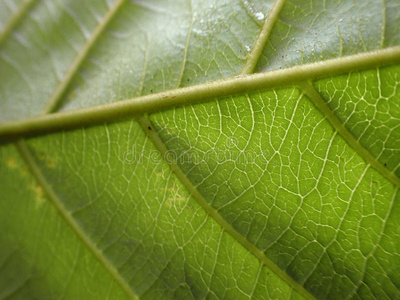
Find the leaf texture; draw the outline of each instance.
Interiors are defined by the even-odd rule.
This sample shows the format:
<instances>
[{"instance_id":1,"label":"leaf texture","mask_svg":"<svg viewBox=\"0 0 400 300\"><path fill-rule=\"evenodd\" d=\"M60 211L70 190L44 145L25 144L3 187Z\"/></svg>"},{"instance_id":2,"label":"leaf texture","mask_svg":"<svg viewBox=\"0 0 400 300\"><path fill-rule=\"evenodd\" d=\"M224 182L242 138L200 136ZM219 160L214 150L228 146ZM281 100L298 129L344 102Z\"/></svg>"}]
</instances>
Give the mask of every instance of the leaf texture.
<instances>
[{"instance_id":1,"label":"leaf texture","mask_svg":"<svg viewBox=\"0 0 400 300\"><path fill-rule=\"evenodd\" d=\"M395 299L400 297L400 151L399 30L400 6L398 1L281 1L214 0L202 1L112 0L104 1L14 1L0 0L0 188L2 195L0 214L0 297L6 299L58 298L75 299L215 299Z\"/></svg>"}]
</instances>

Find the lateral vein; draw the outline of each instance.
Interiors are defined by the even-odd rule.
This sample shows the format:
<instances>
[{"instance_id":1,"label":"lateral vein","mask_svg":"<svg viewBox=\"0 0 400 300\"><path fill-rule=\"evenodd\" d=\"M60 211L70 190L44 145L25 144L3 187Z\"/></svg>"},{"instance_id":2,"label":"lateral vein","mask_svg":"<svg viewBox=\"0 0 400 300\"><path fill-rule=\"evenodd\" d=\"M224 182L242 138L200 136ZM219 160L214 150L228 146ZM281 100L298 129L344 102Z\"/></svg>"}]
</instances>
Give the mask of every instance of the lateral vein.
<instances>
[{"instance_id":1,"label":"lateral vein","mask_svg":"<svg viewBox=\"0 0 400 300\"><path fill-rule=\"evenodd\" d=\"M122 278L117 269L112 264L95 245L82 229L78 223L73 217L71 213L66 208L55 192L37 164L28 146L24 140L19 140L14 143L17 149L33 175L40 185L42 186L50 201L55 207L60 214L69 225L75 233L105 268L110 275L120 286L126 293L130 299L139 299L133 292L126 280Z\"/></svg>"},{"instance_id":2,"label":"lateral vein","mask_svg":"<svg viewBox=\"0 0 400 300\"><path fill-rule=\"evenodd\" d=\"M59 83L54 92L40 114L43 115L50 113L57 109L62 96L68 87L73 77L76 73L80 67L95 43L98 39L101 34L112 19L116 13L125 1L126 0L117 0L111 8L106 14L103 19L94 30L92 35L88 38L84 46L75 58L70 67L67 71L65 75Z\"/></svg>"},{"instance_id":3,"label":"lateral vein","mask_svg":"<svg viewBox=\"0 0 400 300\"><path fill-rule=\"evenodd\" d=\"M164 161L168 164L179 180L187 189L197 202L210 216L214 220L230 235L265 265L297 291L299 293L307 299L315 299L306 289L291 277L283 270L279 268L276 264L266 257L264 253L241 234L228 222L224 219L216 209L210 205L207 201L192 183L174 159ZM148 130L152 125L148 118L143 116L138 117L138 121L141 126L155 146L160 152L163 157L167 157L168 150L165 144L155 130Z\"/></svg>"},{"instance_id":4,"label":"lateral vein","mask_svg":"<svg viewBox=\"0 0 400 300\"><path fill-rule=\"evenodd\" d=\"M241 74L249 74L254 73L257 64L261 56L267 42L272 31L273 27L278 19L280 11L283 7L285 0L276 0L265 21L261 31L256 41L252 50L249 54L247 58L246 62L242 69Z\"/></svg>"},{"instance_id":5,"label":"lateral vein","mask_svg":"<svg viewBox=\"0 0 400 300\"><path fill-rule=\"evenodd\" d=\"M383 176L398 187L400 187L400 178L395 175L394 173L389 170L376 159L356 138L345 126L335 113L324 100L319 93L314 87L311 82L304 82L299 84L299 86L304 93L311 101L323 114L330 123L334 128L341 136L364 160L368 164L377 171Z\"/></svg>"},{"instance_id":6,"label":"lateral vein","mask_svg":"<svg viewBox=\"0 0 400 300\"><path fill-rule=\"evenodd\" d=\"M0 46L4 41L18 24L20 22L27 12L37 0L25 0L18 8L8 21L1 32L0 33Z\"/></svg>"}]
</instances>

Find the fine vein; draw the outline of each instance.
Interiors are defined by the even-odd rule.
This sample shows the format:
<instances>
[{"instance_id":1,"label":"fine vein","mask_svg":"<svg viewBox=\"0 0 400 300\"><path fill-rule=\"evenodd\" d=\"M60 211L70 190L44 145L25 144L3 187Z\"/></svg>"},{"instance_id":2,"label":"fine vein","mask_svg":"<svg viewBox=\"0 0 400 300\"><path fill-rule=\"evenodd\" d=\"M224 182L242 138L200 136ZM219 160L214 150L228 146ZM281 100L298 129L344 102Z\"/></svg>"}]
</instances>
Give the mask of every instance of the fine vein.
<instances>
[{"instance_id":1,"label":"fine vein","mask_svg":"<svg viewBox=\"0 0 400 300\"><path fill-rule=\"evenodd\" d=\"M307 81L299 84L299 86L305 94L323 114L331 124L334 128L351 147L363 158L366 163L370 165L382 175L391 182L400 188L400 178L398 177L384 166L365 148L361 144L356 138L345 126L340 120L315 88L311 82Z\"/></svg>"},{"instance_id":2,"label":"fine vein","mask_svg":"<svg viewBox=\"0 0 400 300\"><path fill-rule=\"evenodd\" d=\"M387 20L386 7L387 9L386 5L385 0L383 0L381 1L382 7L382 17L381 32L381 36L380 40L379 47L382 48L384 47L386 32L386 24Z\"/></svg>"},{"instance_id":3,"label":"fine vein","mask_svg":"<svg viewBox=\"0 0 400 300\"><path fill-rule=\"evenodd\" d=\"M180 87L181 85L184 72L187 60L188 51L190 38L191 36L194 20L194 15L192 2L190 1L189 1L191 17L191 19L189 27L185 45L184 54L180 71L177 87Z\"/></svg>"},{"instance_id":4,"label":"fine vein","mask_svg":"<svg viewBox=\"0 0 400 300\"><path fill-rule=\"evenodd\" d=\"M250 242L222 217L216 209L210 205L188 178L181 168L179 166L175 160L171 159L172 160L166 161L182 184L186 187L192 196L196 199L199 204L210 216L214 220L229 234L244 247L265 265L303 296L307 299L314 299L314 297L301 285L297 282L284 271L277 266L274 262L267 258L263 252ZM167 157L168 150L165 144L159 136L158 133L153 130L149 132L148 128L153 126L146 116L142 116L138 117L138 121L157 149L159 150L163 157Z\"/></svg>"},{"instance_id":5,"label":"fine vein","mask_svg":"<svg viewBox=\"0 0 400 300\"><path fill-rule=\"evenodd\" d=\"M400 63L400 46L389 48L313 63L268 72L249 75L241 75L211 82L172 90L125 100L75 110L44 115L6 123L0 125L0 138L14 138L18 136L24 136L98 124L104 122L118 121L147 113L163 110L173 107L201 102L205 102L232 95L252 91L296 85L302 82L374 67Z\"/></svg>"},{"instance_id":6,"label":"fine vein","mask_svg":"<svg viewBox=\"0 0 400 300\"><path fill-rule=\"evenodd\" d=\"M77 55L65 75L59 83L57 87L44 108L41 113L43 115L52 112L56 109L60 102L63 94L69 85L73 77L87 56L90 50L93 46L107 25L125 1L126 0L119 0L115 2L115 3L106 14L103 19L94 30L92 35L88 38L84 46L81 50Z\"/></svg>"},{"instance_id":7,"label":"fine vein","mask_svg":"<svg viewBox=\"0 0 400 300\"><path fill-rule=\"evenodd\" d=\"M271 33L274 25L278 19L280 11L283 7L285 0L276 0L268 16L265 20L264 24L260 33L254 45L252 50L249 54L246 62L242 69L241 74L249 74L253 73L260 58Z\"/></svg>"},{"instance_id":8,"label":"fine vein","mask_svg":"<svg viewBox=\"0 0 400 300\"><path fill-rule=\"evenodd\" d=\"M105 268L111 276L115 280L131 299L138 299L124 278L122 278L118 271L96 246L92 241L89 236L87 236L70 212L66 209L61 199L57 195L37 164L24 140L18 140L15 144L22 158L23 158L31 172L42 187L48 197L60 214L65 220L76 234Z\"/></svg>"},{"instance_id":9,"label":"fine vein","mask_svg":"<svg viewBox=\"0 0 400 300\"><path fill-rule=\"evenodd\" d=\"M24 0L23 2L18 8L5 25L3 29L0 33L0 45L2 44L8 35L9 35L22 19L25 15L26 13L37 0Z\"/></svg>"}]
</instances>

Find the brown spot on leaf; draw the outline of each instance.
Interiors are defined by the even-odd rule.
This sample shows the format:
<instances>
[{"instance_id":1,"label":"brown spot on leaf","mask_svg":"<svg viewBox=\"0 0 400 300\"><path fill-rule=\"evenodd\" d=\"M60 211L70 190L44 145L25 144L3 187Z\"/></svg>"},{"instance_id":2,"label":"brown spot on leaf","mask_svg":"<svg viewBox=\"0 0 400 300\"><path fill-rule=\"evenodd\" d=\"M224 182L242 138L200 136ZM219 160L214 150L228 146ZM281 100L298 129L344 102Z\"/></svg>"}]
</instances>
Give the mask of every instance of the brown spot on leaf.
<instances>
[{"instance_id":1,"label":"brown spot on leaf","mask_svg":"<svg viewBox=\"0 0 400 300\"><path fill-rule=\"evenodd\" d=\"M7 159L6 162L7 166L11 168L15 168L17 165L17 163L14 158L11 157Z\"/></svg>"},{"instance_id":2,"label":"brown spot on leaf","mask_svg":"<svg viewBox=\"0 0 400 300\"><path fill-rule=\"evenodd\" d=\"M55 160L51 159L50 158L47 162L47 166L51 168L54 168L56 164Z\"/></svg>"}]
</instances>

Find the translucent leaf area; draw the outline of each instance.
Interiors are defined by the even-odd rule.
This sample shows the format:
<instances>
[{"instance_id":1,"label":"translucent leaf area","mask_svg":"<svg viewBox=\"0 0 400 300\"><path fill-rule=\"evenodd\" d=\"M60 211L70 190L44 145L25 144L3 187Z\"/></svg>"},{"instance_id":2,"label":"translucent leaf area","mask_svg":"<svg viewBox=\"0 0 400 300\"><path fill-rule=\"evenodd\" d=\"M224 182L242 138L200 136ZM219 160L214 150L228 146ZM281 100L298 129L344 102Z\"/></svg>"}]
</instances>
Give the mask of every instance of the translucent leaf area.
<instances>
[{"instance_id":1,"label":"translucent leaf area","mask_svg":"<svg viewBox=\"0 0 400 300\"><path fill-rule=\"evenodd\" d=\"M400 5L398 1L226 0L113 0L91 1L65 0L0 0L0 299L400 299L400 38Z\"/></svg>"}]
</instances>

